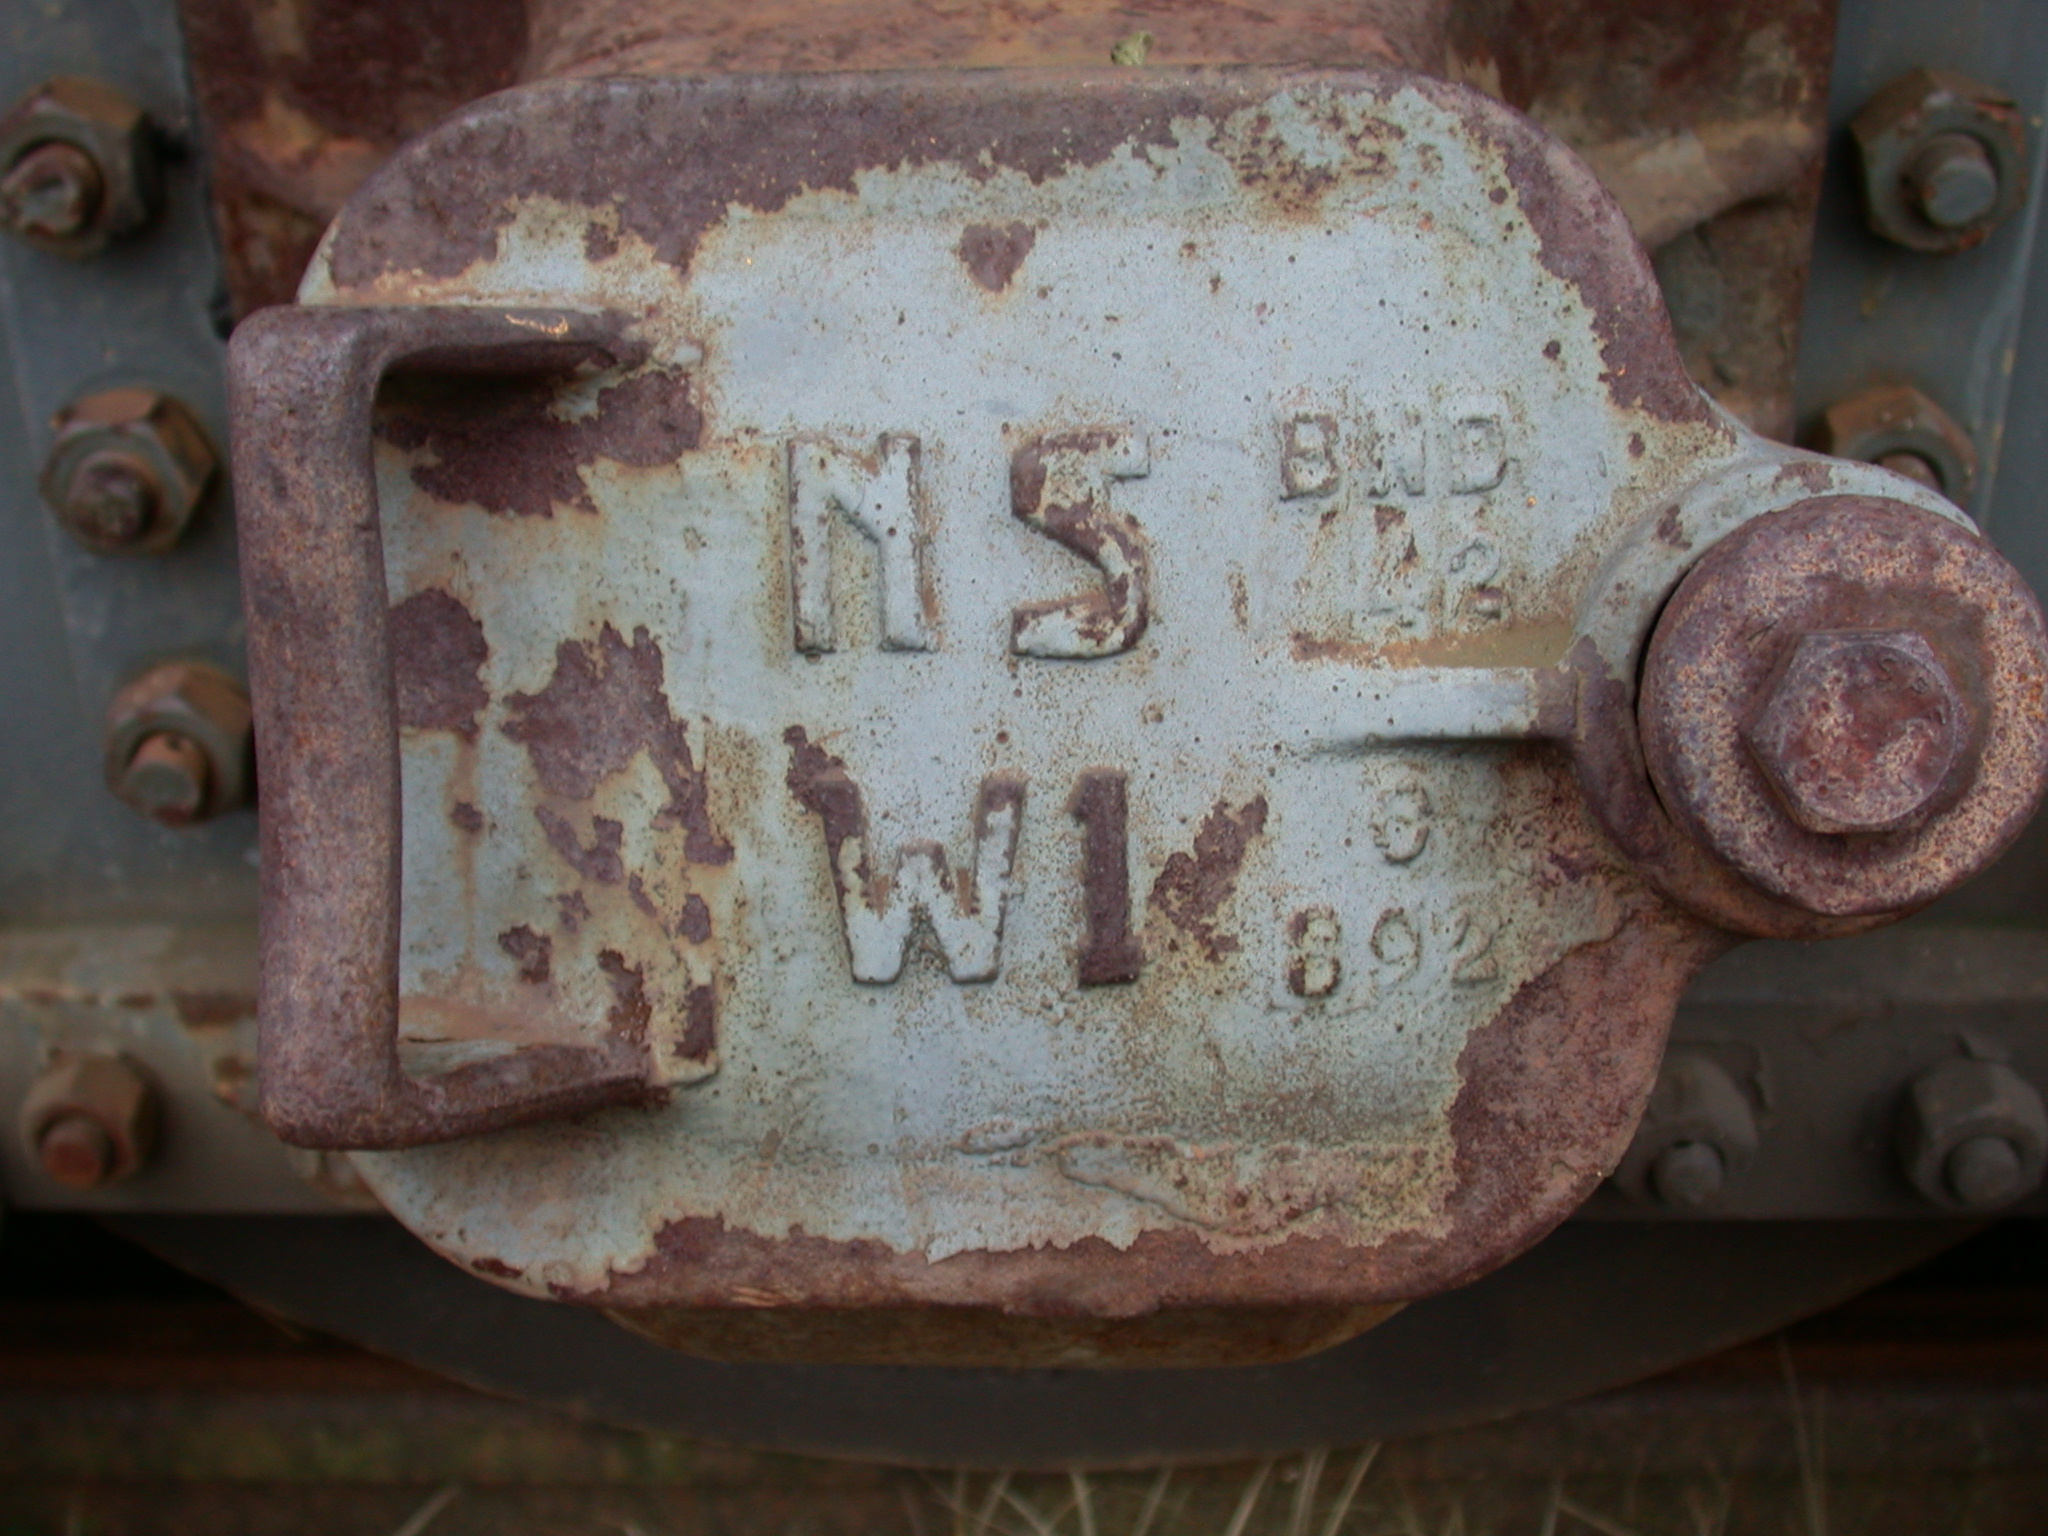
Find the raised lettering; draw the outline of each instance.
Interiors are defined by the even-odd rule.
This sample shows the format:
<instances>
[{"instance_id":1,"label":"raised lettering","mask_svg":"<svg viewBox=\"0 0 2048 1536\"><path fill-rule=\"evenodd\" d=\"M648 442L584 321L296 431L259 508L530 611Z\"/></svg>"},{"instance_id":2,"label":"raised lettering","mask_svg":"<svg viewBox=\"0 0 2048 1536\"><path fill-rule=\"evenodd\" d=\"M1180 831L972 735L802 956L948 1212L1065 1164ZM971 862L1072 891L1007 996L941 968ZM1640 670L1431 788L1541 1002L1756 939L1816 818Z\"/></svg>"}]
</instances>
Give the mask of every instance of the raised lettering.
<instances>
[{"instance_id":1,"label":"raised lettering","mask_svg":"<svg viewBox=\"0 0 2048 1536\"><path fill-rule=\"evenodd\" d=\"M1110 481L1143 477L1150 472L1145 438L1125 427L1045 436L1024 443L1012 456L1010 479L1013 515L1098 566L1104 586L1069 598L1021 605L1012 610L1012 649L1016 654L1048 658L1100 658L1128 651L1140 640L1149 620L1149 558L1144 531L1134 519L1110 506Z\"/></svg>"},{"instance_id":2,"label":"raised lettering","mask_svg":"<svg viewBox=\"0 0 2048 1536\"><path fill-rule=\"evenodd\" d=\"M916 518L921 448L915 435L886 434L881 439L871 455L805 436L787 445L791 566L796 649L813 655L837 649L837 629L832 586L831 525L841 518L875 546L879 571L882 649L905 651L929 651L931 643L924 607L922 534Z\"/></svg>"},{"instance_id":3,"label":"raised lettering","mask_svg":"<svg viewBox=\"0 0 2048 1536\"><path fill-rule=\"evenodd\" d=\"M1390 863L1408 864L1421 854L1429 839L1433 807L1426 789L1420 781L1411 779L1391 787L1380 796L1370 824L1375 844Z\"/></svg>"},{"instance_id":4,"label":"raised lettering","mask_svg":"<svg viewBox=\"0 0 2048 1536\"><path fill-rule=\"evenodd\" d=\"M998 975L1005 910L1011 886L1026 785L1019 775L997 774L983 778L977 799L971 864L956 873L942 844L931 841L908 842L898 851L887 875L872 856L862 791L839 759L809 742L801 727L791 727L784 738L792 753L786 783L799 804L821 819L828 861L839 896L851 971L856 982L892 983L901 973L913 933L921 919L934 938L954 981L987 982Z\"/></svg>"},{"instance_id":5,"label":"raised lettering","mask_svg":"<svg viewBox=\"0 0 2048 1536\"><path fill-rule=\"evenodd\" d=\"M1084 935L1079 957L1078 980L1084 987L1137 981L1144 961L1142 948L1130 931L1131 911L1127 842L1127 776L1120 770L1091 767L1080 774L1068 806L1069 813L1083 824L1082 886L1084 906Z\"/></svg>"},{"instance_id":6,"label":"raised lettering","mask_svg":"<svg viewBox=\"0 0 2048 1536\"><path fill-rule=\"evenodd\" d=\"M1334 416L1327 414L1297 414L1281 424L1282 454L1281 469L1283 500L1325 495L1335 490L1339 484L1338 431Z\"/></svg>"},{"instance_id":7,"label":"raised lettering","mask_svg":"<svg viewBox=\"0 0 2048 1536\"><path fill-rule=\"evenodd\" d=\"M1341 926L1333 910L1326 906L1316 906L1297 911L1289 922L1290 956L1286 982L1291 992L1303 998L1321 998L1333 992L1341 979L1342 969L1340 957Z\"/></svg>"}]
</instances>

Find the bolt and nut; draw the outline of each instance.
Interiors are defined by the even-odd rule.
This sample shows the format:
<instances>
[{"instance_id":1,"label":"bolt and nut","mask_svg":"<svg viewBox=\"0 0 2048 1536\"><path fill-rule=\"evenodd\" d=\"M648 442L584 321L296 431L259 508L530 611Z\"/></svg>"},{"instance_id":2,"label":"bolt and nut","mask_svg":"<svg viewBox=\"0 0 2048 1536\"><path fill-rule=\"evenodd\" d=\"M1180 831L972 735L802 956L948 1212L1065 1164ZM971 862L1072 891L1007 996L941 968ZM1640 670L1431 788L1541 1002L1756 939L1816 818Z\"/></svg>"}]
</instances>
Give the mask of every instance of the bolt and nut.
<instances>
[{"instance_id":1,"label":"bolt and nut","mask_svg":"<svg viewBox=\"0 0 2048 1536\"><path fill-rule=\"evenodd\" d=\"M39 479L42 497L71 534L90 549L107 554L157 554L176 543L201 503L218 469L215 452L192 411L174 397L145 388L121 388L92 393L68 404L53 422L53 440Z\"/></svg>"},{"instance_id":2,"label":"bolt and nut","mask_svg":"<svg viewBox=\"0 0 2048 1536\"><path fill-rule=\"evenodd\" d=\"M1907 1178L1928 1200L1951 1210L1980 1212L1998 1209L2026 1196L2040 1185L2048 1158L2048 1116L2039 1093L2010 1067L1996 1062L1956 1058L1927 1071L1909 1086L1900 1107L1897 1144Z\"/></svg>"},{"instance_id":3,"label":"bolt and nut","mask_svg":"<svg viewBox=\"0 0 2048 1536\"><path fill-rule=\"evenodd\" d=\"M1923 634L1910 630L1807 633L1789 647L1742 732L1745 740L1776 796L1796 823L1817 834L1883 833L1904 830L1926 819L1968 748L1970 709L1957 683Z\"/></svg>"},{"instance_id":4,"label":"bolt and nut","mask_svg":"<svg viewBox=\"0 0 2048 1536\"><path fill-rule=\"evenodd\" d=\"M2020 575L1974 532L1952 518L1889 499L1840 495L1807 500L1752 520L1706 552L1662 609L1643 666L1637 713L1644 767L1673 825L1762 892L1796 910L1829 919L1907 912L1950 889L2002 852L2031 816L2048 782L2048 722L2037 702L2048 689L2048 624Z\"/></svg>"},{"instance_id":5,"label":"bolt and nut","mask_svg":"<svg viewBox=\"0 0 2048 1536\"><path fill-rule=\"evenodd\" d=\"M1744 1168L1758 1147L1758 1132L1748 1096L1719 1062L1695 1051L1675 1049L1666 1057L1635 1137L1614 1175L1615 1185L1634 1199L1652 1201L1673 1210L1692 1211L1709 1207L1717 1200L1727 1182Z\"/></svg>"},{"instance_id":6,"label":"bolt and nut","mask_svg":"<svg viewBox=\"0 0 2048 1536\"><path fill-rule=\"evenodd\" d=\"M1827 408L1813 436L1812 447L1831 456L1878 464L1962 504L1972 494L1977 470L1977 455L1970 435L1934 401L1908 385L1881 385L1862 391Z\"/></svg>"},{"instance_id":7,"label":"bolt and nut","mask_svg":"<svg viewBox=\"0 0 2048 1536\"><path fill-rule=\"evenodd\" d=\"M159 1114L157 1094L143 1074L125 1058L106 1053L58 1051L26 1098L21 1117L21 1132L32 1158L49 1178L71 1189L100 1188L132 1176L146 1165L154 1149Z\"/></svg>"},{"instance_id":8,"label":"bolt and nut","mask_svg":"<svg viewBox=\"0 0 2048 1536\"><path fill-rule=\"evenodd\" d=\"M119 90L95 80L65 77L49 81L16 104L0 121L0 225L25 242L50 253L74 258L92 255L114 239L137 232L154 217L162 202L162 178L155 135L140 106Z\"/></svg>"},{"instance_id":9,"label":"bolt and nut","mask_svg":"<svg viewBox=\"0 0 2048 1536\"><path fill-rule=\"evenodd\" d=\"M2027 161L2023 115L2013 100L1990 86L1946 72L1918 68L1879 91L1851 123L1868 221L1876 234L1913 250L1952 254L1976 246L2026 201Z\"/></svg>"},{"instance_id":10,"label":"bolt and nut","mask_svg":"<svg viewBox=\"0 0 2048 1536\"><path fill-rule=\"evenodd\" d=\"M184 662L156 667L125 686L112 701L107 719L106 770L110 788L123 801L164 826L180 827L203 821L248 804L253 781L251 714L246 690L227 675L205 664Z\"/></svg>"}]
</instances>

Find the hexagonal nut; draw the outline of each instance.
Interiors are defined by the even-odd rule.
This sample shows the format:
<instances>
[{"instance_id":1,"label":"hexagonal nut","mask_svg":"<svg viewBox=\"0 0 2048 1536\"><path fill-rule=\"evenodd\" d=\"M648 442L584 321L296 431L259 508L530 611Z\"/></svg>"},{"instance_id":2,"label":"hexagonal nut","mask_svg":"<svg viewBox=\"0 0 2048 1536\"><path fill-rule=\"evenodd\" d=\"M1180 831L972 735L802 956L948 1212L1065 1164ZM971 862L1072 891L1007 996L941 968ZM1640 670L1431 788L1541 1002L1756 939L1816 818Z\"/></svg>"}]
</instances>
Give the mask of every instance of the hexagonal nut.
<instances>
[{"instance_id":1,"label":"hexagonal nut","mask_svg":"<svg viewBox=\"0 0 2048 1536\"><path fill-rule=\"evenodd\" d=\"M1741 735L1788 816L1807 830L1821 835L1899 832L1925 821L1953 788L1969 748L1974 714L1950 672L1924 635L1903 631L1827 631L1802 635L1788 648Z\"/></svg>"},{"instance_id":2,"label":"hexagonal nut","mask_svg":"<svg viewBox=\"0 0 2048 1536\"><path fill-rule=\"evenodd\" d=\"M1727 1180L1738 1174L1755 1154L1759 1139L1754 1112L1745 1092L1718 1062L1697 1052L1677 1049L1667 1055L1634 1138L1612 1177L1616 1187L1631 1198L1677 1209L1699 1209L1713 1204Z\"/></svg>"},{"instance_id":3,"label":"hexagonal nut","mask_svg":"<svg viewBox=\"0 0 2048 1536\"><path fill-rule=\"evenodd\" d=\"M119 388L89 394L66 405L53 422L53 439L38 481L43 499L70 533L89 548L107 554L157 554L175 544L201 504L218 470L217 455L195 415L178 398L146 388Z\"/></svg>"},{"instance_id":4,"label":"hexagonal nut","mask_svg":"<svg viewBox=\"0 0 2048 1536\"><path fill-rule=\"evenodd\" d=\"M1830 407L1823 416L1811 442L1817 450L1832 456L1895 468L1962 505L1973 491L1978 464L1971 436L1930 398L1908 385L1884 385L1865 390ZM1929 474L1889 461L1904 455L1924 463Z\"/></svg>"},{"instance_id":5,"label":"hexagonal nut","mask_svg":"<svg viewBox=\"0 0 2048 1536\"><path fill-rule=\"evenodd\" d=\"M0 223L25 242L50 253L75 258L91 255L116 238L137 232L155 217L163 202L163 180L157 137L141 107L120 90L90 78L62 77L50 80L16 104L0 122Z\"/></svg>"},{"instance_id":6,"label":"hexagonal nut","mask_svg":"<svg viewBox=\"0 0 2048 1536\"><path fill-rule=\"evenodd\" d=\"M2010 1204L2037 1189L2048 1166L2048 1111L2035 1088L2005 1064L1956 1058L1921 1074L1908 1088L1899 1107L1898 1142L1903 1170L1913 1186L1932 1202L1952 1211L1986 1211Z\"/></svg>"},{"instance_id":7,"label":"hexagonal nut","mask_svg":"<svg viewBox=\"0 0 2048 1536\"><path fill-rule=\"evenodd\" d=\"M1907 248L1930 253L1952 253L1975 247L2026 201L2028 176L2024 116L2014 101L1995 89L1962 76L1925 68L1914 70L1879 91L1851 122L1868 222L1875 233Z\"/></svg>"},{"instance_id":8,"label":"hexagonal nut","mask_svg":"<svg viewBox=\"0 0 2048 1536\"><path fill-rule=\"evenodd\" d=\"M182 826L209 819L249 804L254 781L251 712L246 689L228 675L204 663L180 662L155 667L123 687L112 700L107 716L105 764L109 787L122 801L167 826Z\"/></svg>"},{"instance_id":9,"label":"hexagonal nut","mask_svg":"<svg viewBox=\"0 0 2048 1536\"><path fill-rule=\"evenodd\" d=\"M53 1056L24 1102L19 1127L30 1156L54 1181L78 1190L101 1187L132 1176L146 1165L154 1149L159 1120L158 1097L147 1077L128 1059L109 1053L59 1050Z\"/></svg>"}]
</instances>

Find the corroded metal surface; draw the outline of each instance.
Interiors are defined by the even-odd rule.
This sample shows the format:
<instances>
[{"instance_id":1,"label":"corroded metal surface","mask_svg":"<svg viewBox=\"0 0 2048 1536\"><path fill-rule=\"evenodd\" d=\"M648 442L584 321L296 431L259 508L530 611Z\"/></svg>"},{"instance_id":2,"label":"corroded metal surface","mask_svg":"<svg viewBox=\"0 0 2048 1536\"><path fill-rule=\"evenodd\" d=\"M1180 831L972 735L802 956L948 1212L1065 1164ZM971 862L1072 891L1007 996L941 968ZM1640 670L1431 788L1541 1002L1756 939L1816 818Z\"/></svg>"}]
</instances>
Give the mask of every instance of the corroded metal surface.
<instances>
[{"instance_id":1,"label":"corroded metal surface","mask_svg":"<svg viewBox=\"0 0 2048 1536\"><path fill-rule=\"evenodd\" d=\"M1720 544L1685 578L1659 623L1645 665L1641 711L1645 756L1664 802L1696 838L1758 885L1791 904L1832 917L1895 913L1921 905L1986 865L2015 838L2038 804L2048 765L2048 641L2039 607L2016 573L1983 541L1953 521L1895 503L1853 497L1809 500L1753 522Z\"/></svg>"},{"instance_id":2,"label":"corroded metal surface","mask_svg":"<svg viewBox=\"0 0 2048 1536\"><path fill-rule=\"evenodd\" d=\"M885 0L795 4L745 0L306 0L283 12L256 0L182 0L189 50L213 160L214 197L237 310L288 300L326 221L399 144L460 104L511 82L565 73L704 74L926 68L1103 66L1117 46L1142 35L1149 67L1230 64L1342 67L1393 60L1466 82L1529 114L1589 160L1655 256L1688 372L1726 407L1765 434L1790 440L1793 360L1818 189L1836 0L1747 0L1704 7L1687 0L1398 0L1330 7L1315 0L1279 0L1251 8L1224 0L1063 0L1022 9Z\"/></svg>"},{"instance_id":3,"label":"corroded metal surface","mask_svg":"<svg viewBox=\"0 0 2048 1536\"><path fill-rule=\"evenodd\" d=\"M1711 6L1677 0L1456 0L1450 15L1450 73L1521 109L1583 156L1619 201L1653 260L1687 370L1722 406L1762 433L1788 442L1794 434L1793 373L1821 180L1836 0L1729 0Z\"/></svg>"},{"instance_id":4,"label":"corroded metal surface","mask_svg":"<svg viewBox=\"0 0 2048 1536\"><path fill-rule=\"evenodd\" d=\"M378 772L395 719L403 790L402 933L359 882L347 922L309 922L370 838L393 876L388 781L331 825L317 792L267 800L265 879L302 905L266 936L266 1026L287 1015L273 1122L300 1141L398 1147L482 1124L337 1112L349 1074L316 1054L322 1029L382 1040L394 991L406 1064L467 1074L588 1047L592 1002L636 1000L646 1107L357 1159L386 1204L449 1256L513 1288L620 1308L973 1308L1077 1319L1207 1307L1361 1307L1426 1295L1500 1263L1569 1212L1616 1163L1651 1085L1677 990L1727 936L1812 916L1741 884L1660 817L1633 743L1634 664L1662 600L1703 548L1751 516L1824 491L1875 493L1897 477L1771 448L1715 412L1684 376L1626 222L1578 161L1487 98L1419 75L1128 74L560 82L482 103L397 158L336 224L294 313L237 342L241 409L266 413L251 458L255 686L281 690L265 752L335 763L344 718L372 722L352 760ZM404 314L541 303L629 318L634 357L571 380L389 390L377 430L382 532L321 507L320 479L368 417L320 406L318 350ZM346 564L349 620L309 647L288 609ZM322 430L308 455L263 380L277 366ZM310 521L350 546L309 577L284 559ZM390 640L372 635L362 581L386 561ZM386 1055L377 1092L432 1093L444 1078L402 1077ZM338 711L314 657L353 690Z\"/></svg>"}]
</instances>

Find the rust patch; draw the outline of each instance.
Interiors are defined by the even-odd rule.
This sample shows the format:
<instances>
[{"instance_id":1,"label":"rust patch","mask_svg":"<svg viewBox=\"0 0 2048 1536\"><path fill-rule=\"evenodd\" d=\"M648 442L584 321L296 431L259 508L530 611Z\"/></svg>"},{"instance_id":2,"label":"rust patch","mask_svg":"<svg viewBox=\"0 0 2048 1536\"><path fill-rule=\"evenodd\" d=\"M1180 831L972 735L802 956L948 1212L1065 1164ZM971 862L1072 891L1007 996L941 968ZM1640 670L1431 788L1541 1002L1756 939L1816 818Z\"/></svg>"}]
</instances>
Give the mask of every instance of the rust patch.
<instances>
[{"instance_id":1,"label":"rust patch","mask_svg":"<svg viewBox=\"0 0 2048 1536\"><path fill-rule=\"evenodd\" d=\"M807 732L800 725L787 728L782 737L790 752L790 764L785 776L787 790L802 808L820 818L828 850L828 868L838 870L841 848L848 838L864 838L865 820L860 794L842 759L809 741ZM874 876L870 861L864 856L855 873L863 888L871 888Z\"/></svg>"},{"instance_id":2,"label":"rust patch","mask_svg":"<svg viewBox=\"0 0 2048 1536\"><path fill-rule=\"evenodd\" d=\"M1470 1036L1459 1057L1460 1089L1448 1116L1456 1145L1457 1201L1471 1225L1467 1242L1496 1253L1504 1242L1533 1241L1583 1202L1621 1159L1653 1083L1676 997L1698 968L1737 942L1733 936L1699 925L1669 909L1654 908L1628 919L1612 938L1580 947L1519 988L1501 1013ZM1537 1231L1525 1232L1529 1211L1548 1212L1552 1219ZM1475 1277L1498 1260L1470 1265L1447 1285ZM1576 1149L1570 1158L1554 1155L1563 1148Z\"/></svg>"},{"instance_id":3,"label":"rust patch","mask_svg":"<svg viewBox=\"0 0 2048 1536\"><path fill-rule=\"evenodd\" d=\"M687 896L676 926L677 935L691 943L704 943L711 938L713 925L709 907L701 895L693 892Z\"/></svg>"},{"instance_id":4,"label":"rust patch","mask_svg":"<svg viewBox=\"0 0 2048 1536\"><path fill-rule=\"evenodd\" d=\"M649 370L624 379L599 392L596 411L569 419L557 413L558 386L526 379L424 380L391 387L395 403L378 420L378 434L401 449L432 456L411 469L414 483L443 502L477 505L502 515L550 517L558 505L596 516L597 507L582 479L582 468L600 458L644 469L670 464L699 445L703 424L687 373Z\"/></svg>"},{"instance_id":5,"label":"rust patch","mask_svg":"<svg viewBox=\"0 0 2048 1536\"><path fill-rule=\"evenodd\" d=\"M295 0L288 11L272 11L244 0L181 0L177 7L190 68L225 276L237 317L266 305L289 303L320 236L348 196L402 142L429 129L459 105L514 83L526 45L525 6L482 0Z\"/></svg>"},{"instance_id":6,"label":"rust patch","mask_svg":"<svg viewBox=\"0 0 2048 1536\"><path fill-rule=\"evenodd\" d=\"M644 241L660 261L687 272L701 235L725 221L734 205L768 215L806 191L856 192L859 173L870 168L953 164L978 181L1016 170L1036 183L1107 160L1122 148L1170 147L1174 121L1253 101L1261 88L1104 74L1115 90L1076 90L1090 76L1079 73L989 91L977 80L946 74L904 80L883 91L856 76L550 81L472 105L391 158L372 186L376 218L343 221L327 259L336 282L346 290L393 271L448 278L497 255L500 233L514 216L504 181L478 167L516 168L520 192L586 208L617 206L621 231ZM617 188L657 176L664 194L616 201ZM693 149L678 160L667 147L679 142Z\"/></svg>"},{"instance_id":7,"label":"rust patch","mask_svg":"<svg viewBox=\"0 0 2048 1536\"><path fill-rule=\"evenodd\" d=\"M615 1035L644 1045L652 1018L652 1007L646 993L643 970L628 964L618 950L604 949L597 956L599 968L607 978L614 995L614 1003L606 1017Z\"/></svg>"},{"instance_id":8,"label":"rust patch","mask_svg":"<svg viewBox=\"0 0 2048 1536\"><path fill-rule=\"evenodd\" d=\"M520 1269L495 1257L483 1257L469 1261L469 1267L477 1273L508 1279L520 1279L524 1272Z\"/></svg>"},{"instance_id":9,"label":"rust patch","mask_svg":"<svg viewBox=\"0 0 2048 1536\"><path fill-rule=\"evenodd\" d=\"M1000 226L978 224L967 227L955 252L975 282L991 293L1000 293L1007 288L1016 271L1035 244L1036 230L1021 221Z\"/></svg>"},{"instance_id":10,"label":"rust patch","mask_svg":"<svg viewBox=\"0 0 2048 1536\"><path fill-rule=\"evenodd\" d=\"M1656 524L1656 537L1670 547L1683 551L1690 550L1693 544L1683 529L1679 505L1674 504L1666 508Z\"/></svg>"},{"instance_id":11,"label":"rust patch","mask_svg":"<svg viewBox=\"0 0 2048 1536\"><path fill-rule=\"evenodd\" d=\"M480 622L460 600L443 589L427 587L391 608L387 622L399 726L403 729L450 731L472 744L478 737L477 717L490 702L479 673L491 653Z\"/></svg>"},{"instance_id":12,"label":"rust patch","mask_svg":"<svg viewBox=\"0 0 2048 1536\"><path fill-rule=\"evenodd\" d=\"M590 917L590 909L583 893L579 890L556 896L556 902L560 924L564 931L573 935L579 931L582 923Z\"/></svg>"},{"instance_id":13,"label":"rust patch","mask_svg":"<svg viewBox=\"0 0 2048 1536\"><path fill-rule=\"evenodd\" d=\"M686 993L684 1007L685 1023L682 1035L674 1048L675 1055L682 1059L698 1062L708 1060L716 1047L716 990L710 984L691 986Z\"/></svg>"},{"instance_id":14,"label":"rust patch","mask_svg":"<svg viewBox=\"0 0 2048 1536\"><path fill-rule=\"evenodd\" d=\"M1299 662L1333 662L1356 666L1403 667L1542 667L1557 664L1571 641L1574 626L1569 619L1531 619L1526 622L1432 635L1413 640L1379 643L1324 637L1298 632L1290 637L1290 654Z\"/></svg>"},{"instance_id":15,"label":"rust patch","mask_svg":"<svg viewBox=\"0 0 2048 1536\"><path fill-rule=\"evenodd\" d=\"M623 883L625 876L622 852L624 826L618 820L602 817L592 817L593 842L585 848L571 824L549 805L535 806L535 814L551 848L582 876L601 884L616 885Z\"/></svg>"},{"instance_id":16,"label":"rust patch","mask_svg":"<svg viewBox=\"0 0 2048 1536\"><path fill-rule=\"evenodd\" d=\"M1177 928L1194 940L1211 962L1239 948L1237 936L1220 931L1212 920L1231 895L1251 841L1263 833L1268 807L1263 794L1237 807L1220 800L1197 828L1192 852L1178 851L1170 857L1152 887L1149 902Z\"/></svg>"},{"instance_id":17,"label":"rust patch","mask_svg":"<svg viewBox=\"0 0 2048 1536\"><path fill-rule=\"evenodd\" d=\"M459 829L468 834L475 835L481 833L485 825L485 818L478 807L468 802L456 802L451 808L449 814L450 821Z\"/></svg>"},{"instance_id":18,"label":"rust patch","mask_svg":"<svg viewBox=\"0 0 2048 1536\"><path fill-rule=\"evenodd\" d=\"M630 645L615 627L606 622L594 643L564 641L557 647L554 677L539 694L513 693L507 701L515 717L500 728L506 736L525 747L544 790L571 800L588 800L601 782L622 770L644 751L669 790L668 803L653 817L655 829L682 828L685 858L697 864L722 865L732 859L732 845L717 833L710 820L707 785L689 747L686 724L674 716L664 689L664 661L659 647L644 627L636 628ZM535 808L552 844L563 849L546 807ZM592 820L602 844L604 820Z\"/></svg>"},{"instance_id":19,"label":"rust patch","mask_svg":"<svg viewBox=\"0 0 2048 1536\"><path fill-rule=\"evenodd\" d=\"M552 940L525 925L519 925L499 935L497 941L500 948L516 962L521 980L532 985L544 985L550 980L552 967Z\"/></svg>"}]
</instances>

